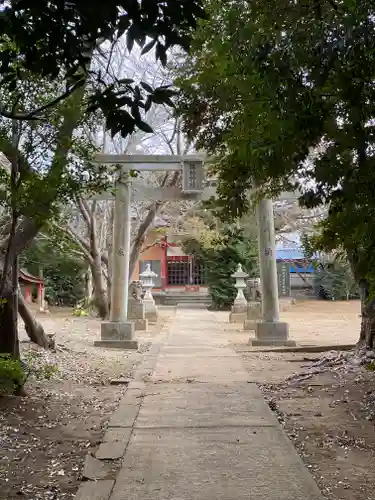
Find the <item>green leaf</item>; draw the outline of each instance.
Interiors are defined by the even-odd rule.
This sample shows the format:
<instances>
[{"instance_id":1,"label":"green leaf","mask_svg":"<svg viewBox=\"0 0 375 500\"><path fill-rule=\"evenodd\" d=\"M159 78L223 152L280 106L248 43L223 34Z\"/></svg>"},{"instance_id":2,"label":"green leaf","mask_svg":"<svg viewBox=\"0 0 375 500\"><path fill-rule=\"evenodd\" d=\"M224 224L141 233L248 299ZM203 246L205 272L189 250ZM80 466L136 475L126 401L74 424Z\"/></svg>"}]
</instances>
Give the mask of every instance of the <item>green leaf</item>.
<instances>
[{"instance_id":1,"label":"green leaf","mask_svg":"<svg viewBox=\"0 0 375 500\"><path fill-rule=\"evenodd\" d=\"M149 52L155 45L157 41L156 39L155 39L151 41L144 46L141 52L141 55L143 55Z\"/></svg>"},{"instance_id":2,"label":"green leaf","mask_svg":"<svg viewBox=\"0 0 375 500\"><path fill-rule=\"evenodd\" d=\"M129 27L130 23L130 20L128 14L123 14L125 15L121 15L118 22L118 30L117 34L118 38L121 38L122 36Z\"/></svg>"},{"instance_id":3,"label":"green leaf","mask_svg":"<svg viewBox=\"0 0 375 500\"><path fill-rule=\"evenodd\" d=\"M144 89L145 90L150 93L154 92L153 91L153 88L147 83L142 81L141 83L140 81L140 84Z\"/></svg>"},{"instance_id":4,"label":"green leaf","mask_svg":"<svg viewBox=\"0 0 375 500\"><path fill-rule=\"evenodd\" d=\"M167 62L166 48L159 42L156 43L156 47L155 54L156 60L160 60L160 61L164 67L165 66Z\"/></svg>"},{"instance_id":5,"label":"green leaf","mask_svg":"<svg viewBox=\"0 0 375 500\"><path fill-rule=\"evenodd\" d=\"M134 79L128 78L125 78L117 80L118 85L129 85L133 83L134 83Z\"/></svg>"},{"instance_id":6,"label":"green leaf","mask_svg":"<svg viewBox=\"0 0 375 500\"><path fill-rule=\"evenodd\" d=\"M151 126L146 123L143 121L137 121L137 126L143 131L147 133L152 133L154 132Z\"/></svg>"}]
</instances>

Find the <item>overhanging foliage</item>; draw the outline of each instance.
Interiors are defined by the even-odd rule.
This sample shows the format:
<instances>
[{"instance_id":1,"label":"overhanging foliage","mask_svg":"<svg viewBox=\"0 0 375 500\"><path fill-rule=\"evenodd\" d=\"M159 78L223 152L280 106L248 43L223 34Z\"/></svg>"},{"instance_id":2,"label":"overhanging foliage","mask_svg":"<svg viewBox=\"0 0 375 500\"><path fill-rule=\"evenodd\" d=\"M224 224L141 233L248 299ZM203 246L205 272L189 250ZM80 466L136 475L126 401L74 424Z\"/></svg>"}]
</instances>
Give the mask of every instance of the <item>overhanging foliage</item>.
<instances>
[{"instance_id":1,"label":"overhanging foliage","mask_svg":"<svg viewBox=\"0 0 375 500\"><path fill-rule=\"evenodd\" d=\"M89 69L93 52L96 48L100 53L107 52L107 59L111 57L111 46L125 34L128 50L132 50L134 44L140 45L143 54L154 48L156 57L164 65L167 61L167 50L176 45L188 48L191 34L194 30L198 19L205 16L202 0L140 0L110 0L106 2L78 1L62 2L58 0L29 2L25 0L10 2L1 0L0 25L1 32L0 51L0 84L15 92L28 74L53 81L66 80L66 87L56 96L41 105L22 108L7 106L3 103L0 107L0 115L21 120L42 119L47 108L54 107L85 84L89 74L91 82L91 94L86 104L88 112L99 109L107 119L107 128L114 134L118 132L125 136L133 132L136 127L149 132L151 128L142 120L141 111L147 110L154 103L170 103L171 90L164 86L153 90L146 81L137 84L131 79L109 79L104 66Z\"/></svg>"}]
</instances>

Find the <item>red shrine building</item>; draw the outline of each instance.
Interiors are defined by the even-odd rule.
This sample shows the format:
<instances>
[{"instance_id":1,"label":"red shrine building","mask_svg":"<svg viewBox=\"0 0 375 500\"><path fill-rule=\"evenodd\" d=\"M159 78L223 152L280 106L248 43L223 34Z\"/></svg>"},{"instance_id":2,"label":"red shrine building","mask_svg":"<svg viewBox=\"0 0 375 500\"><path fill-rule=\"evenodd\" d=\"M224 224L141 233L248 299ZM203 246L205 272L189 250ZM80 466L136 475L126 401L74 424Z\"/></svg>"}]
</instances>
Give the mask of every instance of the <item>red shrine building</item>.
<instances>
[{"instance_id":1,"label":"red shrine building","mask_svg":"<svg viewBox=\"0 0 375 500\"><path fill-rule=\"evenodd\" d=\"M144 245L145 250L140 255L132 276L132 280L138 280L140 275L144 270L147 264L150 264L151 270L158 275L154 280L155 285L153 292L155 299L168 296L199 294L206 297L209 291L205 285L204 268L202 263L197 260L194 256L186 255L179 244L172 241L174 238L170 236L161 238L156 236L152 231ZM157 241L153 245L152 241Z\"/></svg>"},{"instance_id":2,"label":"red shrine building","mask_svg":"<svg viewBox=\"0 0 375 500\"><path fill-rule=\"evenodd\" d=\"M37 303L41 304L43 299L44 293L44 289L45 283L43 278L37 277L32 275L22 268L19 272L19 284L23 295L27 304L33 302L33 298L36 294Z\"/></svg>"}]
</instances>

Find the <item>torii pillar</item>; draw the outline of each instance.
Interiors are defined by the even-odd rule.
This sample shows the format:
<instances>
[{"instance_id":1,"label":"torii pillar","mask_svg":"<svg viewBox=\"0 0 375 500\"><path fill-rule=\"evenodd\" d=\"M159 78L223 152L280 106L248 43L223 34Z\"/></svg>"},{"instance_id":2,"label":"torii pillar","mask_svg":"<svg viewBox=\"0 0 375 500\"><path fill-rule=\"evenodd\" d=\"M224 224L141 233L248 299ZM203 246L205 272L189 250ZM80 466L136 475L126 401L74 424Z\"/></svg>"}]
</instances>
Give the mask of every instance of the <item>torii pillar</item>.
<instances>
[{"instance_id":1,"label":"torii pillar","mask_svg":"<svg viewBox=\"0 0 375 500\"><path fill-rule=\"evenodd\" d=\"M262 298L262 320L257 322L255 326L255 331L256 339L249 339L249 344L256 346L292 346L296 345L295 341L289 340L289 328L288 323L280 321L278 289L277 274L273 203L272 199L263 198L259 202L257 208L258 230L259 259L260 271L260 282Z\"/></svg>"},{"instance_id":2,"label":"torii pillar","mask_svg":"<svg viewBox=\"0 0 375 500\"><path fill-rule=\"evenodd\" d=\"M109 321L102 322L101 327L101 340L95 341L94 345L100 347L104 347L128 349L138 349L138 342L134 339L135 323L129 320L127 315L128 309L129 262L131 231L131 194L130 177L127 172L121 170L116 183L113 229L113 244L111 256L112 264L111 304Z\"/></svg>"}]
</instances>

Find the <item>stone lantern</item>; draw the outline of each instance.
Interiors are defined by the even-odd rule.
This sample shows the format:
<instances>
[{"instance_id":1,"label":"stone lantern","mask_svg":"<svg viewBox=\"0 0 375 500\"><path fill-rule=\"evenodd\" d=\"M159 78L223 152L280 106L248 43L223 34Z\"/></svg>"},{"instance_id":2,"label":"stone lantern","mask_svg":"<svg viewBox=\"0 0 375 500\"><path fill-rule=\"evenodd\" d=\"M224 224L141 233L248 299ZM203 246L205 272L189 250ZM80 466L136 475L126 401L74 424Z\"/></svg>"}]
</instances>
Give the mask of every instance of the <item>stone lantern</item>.
<instances>
[{"instance_id":1,"label":"stone lantern","mask_svg":"<svg viewBox=\"0 0 375 500\"><path fill-rule=\"evenodd\" d=\"M249 277L247 273L243 271L241 264L238 264L237 269L235 273L230 276L236 280L235 286L237 290L237 295L234 301L231 311L229 319L231 323L241 323L245 320L246 316L247 307L247 303L246 299L244 295L244 290L247 286L245 280Z\"/></svg>"},{"instance_id":2,"label":"stone lantern","mask_svg":"<svg viewBox=\"0 0 375 500\"><path fill-rule=\"evenodd\" d=\"M153 279L159 275L152 271L150 263L148 263L144 272L142 272L139 276L142 282L142 286L145 291L144 295L143 300L145 311L145 316L147 320L153 321L157 321L157 311L154 299L152 295L152 289L155 285Z\"/></svg>"},{"instance_id":3,"label":"stone lantern","mask_svg":"<svg viewBox=\"0 0 375 500\"><path fill-rule=\"evenodd\" d=\"M246 316L244 322L244 330L255 330L257 321L262 320L262 305L260 299L260 279L258 278L248 279L247 284L249 289L250 295L250 299L247 305Z\"/></svg>"}]
</instances>

